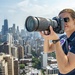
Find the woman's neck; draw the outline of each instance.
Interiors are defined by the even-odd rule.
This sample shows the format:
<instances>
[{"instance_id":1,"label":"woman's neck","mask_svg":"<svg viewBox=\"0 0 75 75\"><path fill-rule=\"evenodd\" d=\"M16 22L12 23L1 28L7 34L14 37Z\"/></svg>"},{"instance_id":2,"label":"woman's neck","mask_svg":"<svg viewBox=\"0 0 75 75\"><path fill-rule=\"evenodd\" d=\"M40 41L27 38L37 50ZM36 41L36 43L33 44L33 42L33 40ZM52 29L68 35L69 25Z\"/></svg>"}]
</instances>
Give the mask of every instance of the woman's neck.
<instances>
[{"instance_id":1,"label":"woman's neck","mask_svg":"<svg viewBox=\"0 0 75 75\"><path fill-rule=\"evenodd\" d=\"M66 32L67 37L69 38L74 31L69 31L71 32Z\"/></svg>"}]
</instances>

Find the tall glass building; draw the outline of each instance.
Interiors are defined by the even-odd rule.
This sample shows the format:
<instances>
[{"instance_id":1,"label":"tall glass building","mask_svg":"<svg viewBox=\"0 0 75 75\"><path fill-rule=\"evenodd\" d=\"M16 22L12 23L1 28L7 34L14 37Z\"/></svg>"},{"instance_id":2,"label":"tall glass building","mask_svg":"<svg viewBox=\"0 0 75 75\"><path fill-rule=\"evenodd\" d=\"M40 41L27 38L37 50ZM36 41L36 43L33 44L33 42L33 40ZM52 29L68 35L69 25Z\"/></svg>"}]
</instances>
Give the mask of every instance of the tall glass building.
<instances>
[{"instance_id":1,"label":"tall glass building","mask_svg":"<svg viewBox=\"0 0 75 75\"><path fill-rule=\"evenodd\" d=\"M8 33L8 20L6 18L4 21L4 25L2 31L4 36L5 35Z\"/></svg>"}]
</instances>

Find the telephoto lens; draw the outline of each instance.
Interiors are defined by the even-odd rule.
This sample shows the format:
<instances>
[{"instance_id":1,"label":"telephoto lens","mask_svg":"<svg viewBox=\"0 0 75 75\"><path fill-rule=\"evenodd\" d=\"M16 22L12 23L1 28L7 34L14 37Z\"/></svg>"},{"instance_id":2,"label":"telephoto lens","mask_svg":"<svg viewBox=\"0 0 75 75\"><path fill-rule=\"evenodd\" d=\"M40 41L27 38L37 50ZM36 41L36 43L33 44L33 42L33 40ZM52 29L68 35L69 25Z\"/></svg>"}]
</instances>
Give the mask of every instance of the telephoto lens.
<instances>
[{"instance_id":1,"label":"telephoto lens","mask_svg":"<svg viewBox=\"0 0 75 75\"><path fill-rule=\"evenodd\" d=\"M41 17L28 16L26 19L25 24L26 30L30 32L35 31L46 31L44 30L50 31L49 28L51 25L53 29L56 33L63 33L64 29L62 25L63 25L63 21L62 20L64 19L56 17L55 17L52 19L48 19ZM61 30L62 30L62 31L61 32Z\"/></svg>"}]
</instances>

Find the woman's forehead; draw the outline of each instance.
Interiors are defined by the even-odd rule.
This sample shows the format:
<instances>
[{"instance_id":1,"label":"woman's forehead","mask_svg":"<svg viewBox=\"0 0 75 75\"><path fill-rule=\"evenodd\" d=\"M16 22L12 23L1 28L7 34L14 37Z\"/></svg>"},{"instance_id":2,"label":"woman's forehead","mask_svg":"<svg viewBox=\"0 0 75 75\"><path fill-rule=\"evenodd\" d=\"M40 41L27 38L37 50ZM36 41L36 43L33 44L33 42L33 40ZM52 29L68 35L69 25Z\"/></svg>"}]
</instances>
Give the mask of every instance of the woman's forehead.
<instances>
[{"instance_id":1,"label":"woman's forehead","mask_svg":"<svg viewBox=\"0 0 75 75\"><path fill-rule=\"evenodd\" d=\"M63 18L66 17L70 17L70 13L69 13L63 12L65 13L62 13L58 16Z\"/></svg>"}]
</instances>

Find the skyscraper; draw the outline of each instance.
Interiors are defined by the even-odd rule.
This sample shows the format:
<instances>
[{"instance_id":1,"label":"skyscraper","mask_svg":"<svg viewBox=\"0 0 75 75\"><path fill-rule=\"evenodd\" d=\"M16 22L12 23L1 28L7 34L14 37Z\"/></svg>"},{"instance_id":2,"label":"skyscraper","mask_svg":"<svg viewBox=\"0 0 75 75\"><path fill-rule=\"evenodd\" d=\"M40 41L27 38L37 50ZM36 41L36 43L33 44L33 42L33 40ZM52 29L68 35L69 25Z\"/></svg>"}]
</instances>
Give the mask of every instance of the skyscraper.
<instances>
[{"instance_id":1,"label":"skyscraper","mask_svg":"<svg viewBox=\"0 0 75 75\"><path fill-rule=\"evenodd\" d=\"M15 24L13 24L12 31L14 37L16 32Z\"/></svg>"},{"instance_id":2,"label":"skyscraper","mask_svg":"<svg viewBox=\"0 0 75 75\"><path fill-rule=\"evenodd\" d=\"M4 32L3 30L4 34L2 35L6 35L7 32L8 34L8 20L6 18L4 21L4 29L3 27Z\"/></svg>"},{"instance_id":3,"label":"skyscraper","mask_svg":"<svg viewBox=\"0 0 75 75\"><path fill-rule=\"evenodd\" d=\"M2 35L4 35L4 25L2 25Z\"/></svg>"},{"instance_id":4,"label":"skyscraper","mask_svg":"<svg viewBox=\"0 0 75 75\"><path fill-rule=\"evenodd\" d=\"M17 26L17 32L19 35L19 26Z\"/></svg>"}]
</instances>

